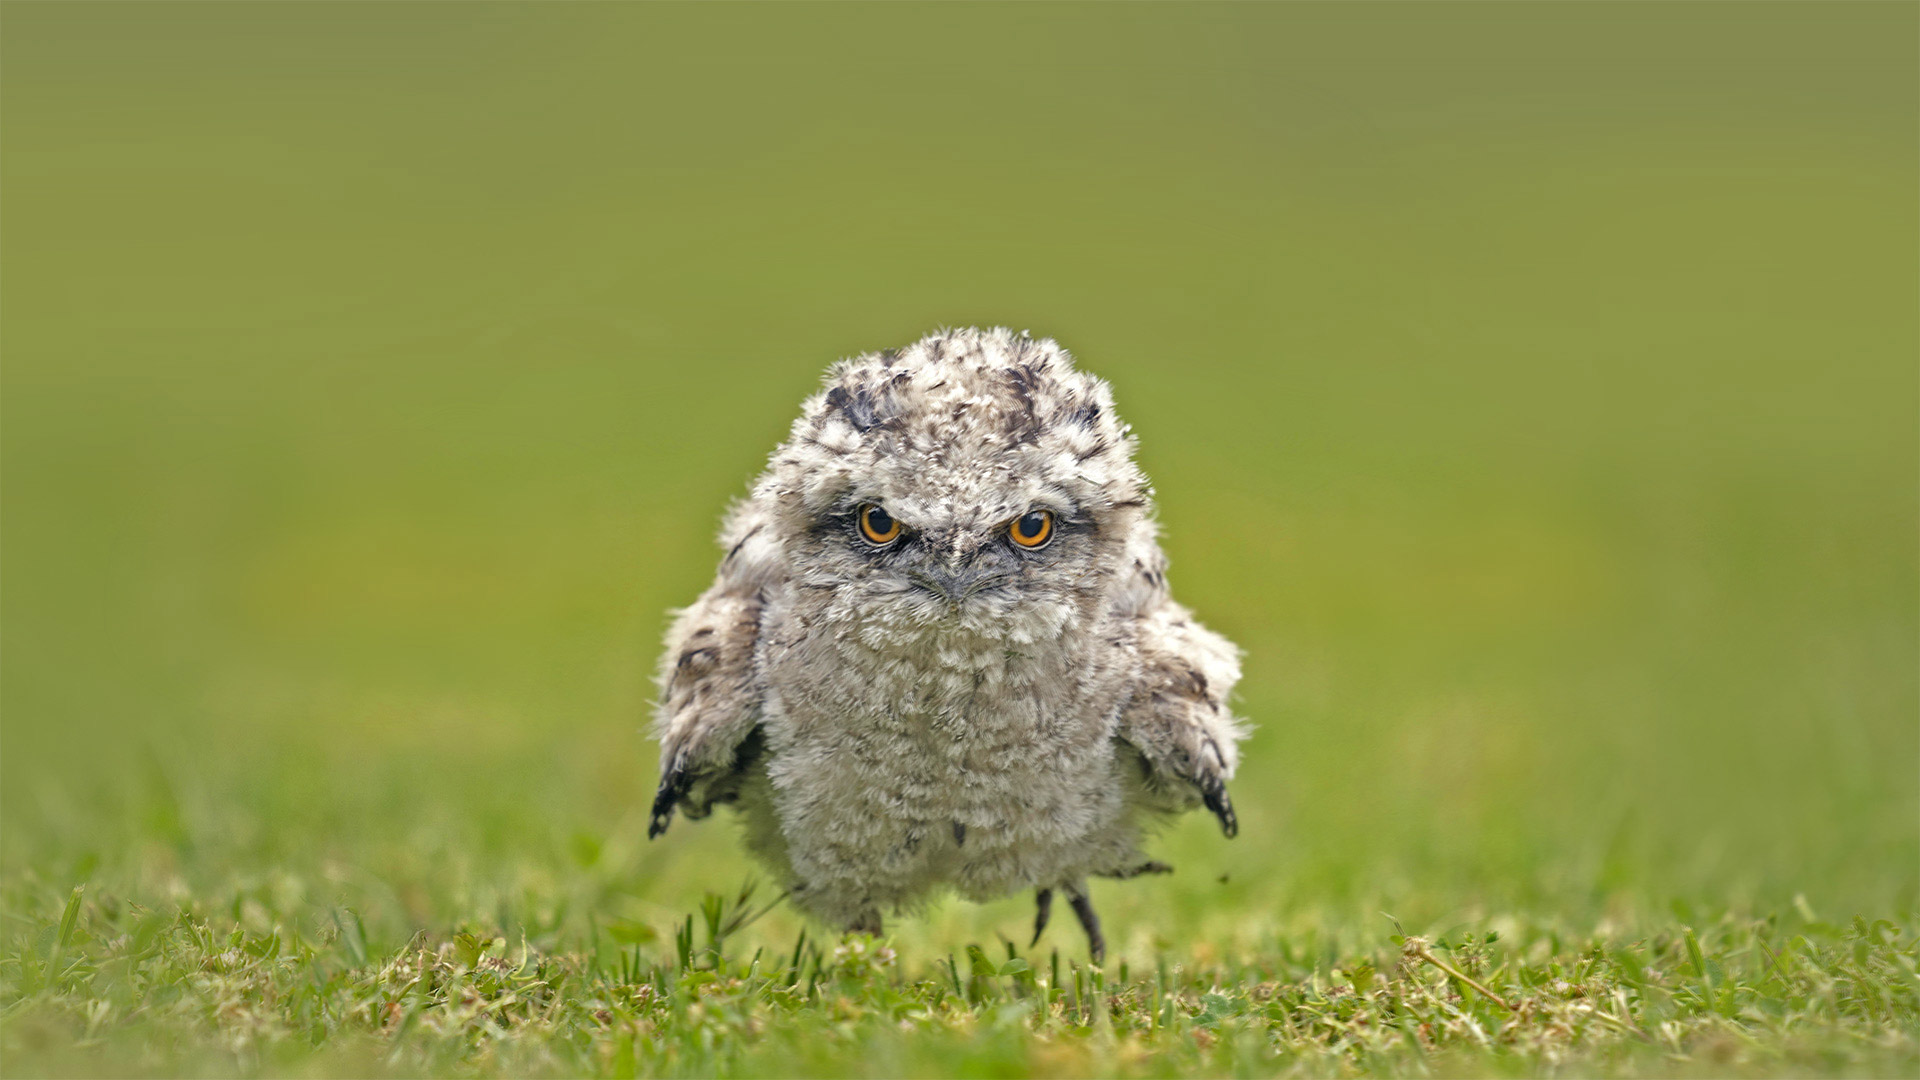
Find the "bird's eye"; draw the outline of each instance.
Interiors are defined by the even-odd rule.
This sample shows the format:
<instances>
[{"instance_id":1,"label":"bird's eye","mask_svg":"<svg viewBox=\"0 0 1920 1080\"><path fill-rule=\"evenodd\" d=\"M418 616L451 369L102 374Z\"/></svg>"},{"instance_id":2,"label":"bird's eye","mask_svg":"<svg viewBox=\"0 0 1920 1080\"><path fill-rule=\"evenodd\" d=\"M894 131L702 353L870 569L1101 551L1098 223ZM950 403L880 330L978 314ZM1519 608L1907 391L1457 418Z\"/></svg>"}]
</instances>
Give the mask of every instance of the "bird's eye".
<instances>
[{"instance_id":1,"label":"bird's eye","mask_svg":"<svg viewBox=\"0 0 1920 1080\"><path fill-rule=\"evenodd\" d=\"M1053 534L1053 515L1049 511L1037 510L1028 513L1019 518L1009 526L1009 536L1014 543L1024 548L1035 549L1045 545Z\"/></svg>"},{"instance_id":2,"label":"bird's eye","mask_svg":"<svg viewBox=\"0 0 1920 1080\"><path fill-rule=\"evenodd\" d=\"M887 545L898 539L904 528L882 508L869 503L860 509L858 519L860 531L865 539L876 545Z\"/></svg>"}]
</instances>

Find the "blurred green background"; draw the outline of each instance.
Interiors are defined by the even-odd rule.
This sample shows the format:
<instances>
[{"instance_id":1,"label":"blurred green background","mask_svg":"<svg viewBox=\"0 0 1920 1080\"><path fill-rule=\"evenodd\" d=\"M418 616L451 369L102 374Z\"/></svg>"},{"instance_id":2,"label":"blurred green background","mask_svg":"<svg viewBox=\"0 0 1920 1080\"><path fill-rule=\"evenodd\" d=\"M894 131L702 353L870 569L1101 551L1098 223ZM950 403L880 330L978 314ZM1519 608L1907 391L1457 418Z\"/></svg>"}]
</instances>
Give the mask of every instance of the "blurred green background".
<instances>
[{"instance_id":1,"label":"blurred green background","mask_svg":"<svg viewBox=\"0 0 1920 1080\"><path fill-rule=\"evenodd\" d=\"M665 615L710 580L719 513L757 471L828 362L950 325L1003 324L1057 338L1113 385L1158 488L1177 594L1248 651L1241 710L1259 725L1237 785L1242 837L1187 821L1161 843L1180 875L1100 889L1120 949L1154 934L1236 949L1311 918L1371 930L1532 905L1588 922L1654 906L1808 904L1826 914L1911 908L1920 892L1920 652L1916 10L1902 4L1009 6L10 5L2 14L0 508L0 870L16 881L304 910L352 904L383 944L473 921L559 943L594 918L665 922L748 873L724 818L643 841L656 752L642 733ZM1021 925L1026 900L902 924L909 948Z\"/></svg>"}]
</instances>

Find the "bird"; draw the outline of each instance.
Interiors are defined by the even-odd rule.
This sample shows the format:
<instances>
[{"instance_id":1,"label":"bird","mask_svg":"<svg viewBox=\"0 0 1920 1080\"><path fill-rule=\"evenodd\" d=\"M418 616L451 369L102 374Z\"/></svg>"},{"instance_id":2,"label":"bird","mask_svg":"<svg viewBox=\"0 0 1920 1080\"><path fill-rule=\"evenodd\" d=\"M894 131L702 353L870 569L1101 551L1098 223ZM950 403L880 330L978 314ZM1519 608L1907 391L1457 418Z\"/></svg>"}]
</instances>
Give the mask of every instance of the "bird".
<instances>
[{"instance_id":1,"label":"bird","mask_svg":"<svg viewBox=\"0 0 1920 1080\"><path fill-rule=\"evenodd\" d=\"M696 820L727 804L739 813L745 845L805 915L840 931L881 935L887 914L911 914L946 892L979 902L1032 890L1037 946L1059 892L1068 900L1098 964L1107 947L1086 881L1170 872L1142 849L1156 825L1203 806L1231 839L1239 824L1227 790L1248 728L1229 709L1242 654L1171 598L1150 484L1135 460L1136 437L1115 413L1111 388L1054 341L1008 330L961 328L833 364L746 497L727 511L714 583L671 622L657 676L661 779L650 813L649 838L663 835L677 812Z\"/></svg>"}]
</instances>

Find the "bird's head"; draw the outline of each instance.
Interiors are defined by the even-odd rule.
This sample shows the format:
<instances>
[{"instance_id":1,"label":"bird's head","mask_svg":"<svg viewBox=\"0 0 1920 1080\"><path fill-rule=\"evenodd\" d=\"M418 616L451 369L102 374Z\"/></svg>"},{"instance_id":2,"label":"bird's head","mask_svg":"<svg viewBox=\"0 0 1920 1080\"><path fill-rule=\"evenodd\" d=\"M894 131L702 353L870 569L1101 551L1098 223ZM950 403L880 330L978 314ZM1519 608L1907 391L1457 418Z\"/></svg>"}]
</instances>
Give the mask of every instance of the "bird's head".
<instances>
[{"instance_id":1,"label":"bird's head","mask_svg":"<svg viewBox=\"0 0 1920 1080\"><path fill-rule=\"evenodd\" d=\"M845 620L850 632L881 635L947 628L1017 646L1047 637L1094 616L1125 566L1130 539L1149 529L1151 490L1132 458L1133 438L1115 415L1107 383L1077 369L1058 345L1004 330L963 330L932 335L903 349L859 357L834 366L756 486L755 497L772 506L791 581L825 617Z\"/></svg>"}]
</instances>

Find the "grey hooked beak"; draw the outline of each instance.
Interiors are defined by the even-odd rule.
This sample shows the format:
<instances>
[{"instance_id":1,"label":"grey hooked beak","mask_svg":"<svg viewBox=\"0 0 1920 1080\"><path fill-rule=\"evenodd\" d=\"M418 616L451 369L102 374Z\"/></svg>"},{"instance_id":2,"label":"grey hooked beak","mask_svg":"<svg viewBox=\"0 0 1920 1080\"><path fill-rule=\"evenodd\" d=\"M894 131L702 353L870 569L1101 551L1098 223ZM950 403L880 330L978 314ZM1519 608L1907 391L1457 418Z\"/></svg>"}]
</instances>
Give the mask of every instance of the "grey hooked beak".
<instances>
[{"instance_id":1,"label":"grey hooked beak","mask_svg":"<svg viewBox=\"0 0 1920 1080\"><path fill-rule=\"evenodd\" d=\"M955 608L975 592L996 582L1006 575L967 567L932 567L927 569L910 572L910 580L932 592Z\"/></svg>"}]
</instances>

